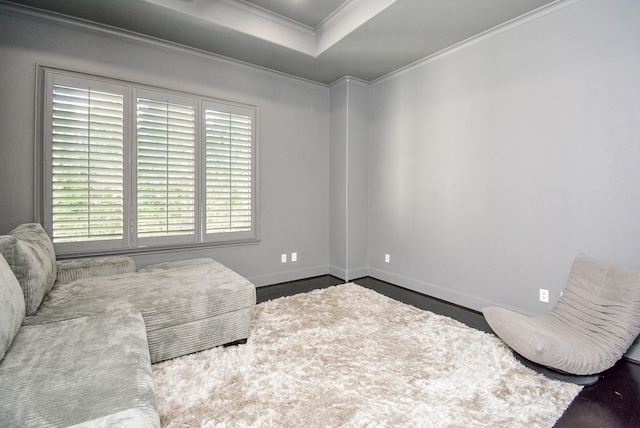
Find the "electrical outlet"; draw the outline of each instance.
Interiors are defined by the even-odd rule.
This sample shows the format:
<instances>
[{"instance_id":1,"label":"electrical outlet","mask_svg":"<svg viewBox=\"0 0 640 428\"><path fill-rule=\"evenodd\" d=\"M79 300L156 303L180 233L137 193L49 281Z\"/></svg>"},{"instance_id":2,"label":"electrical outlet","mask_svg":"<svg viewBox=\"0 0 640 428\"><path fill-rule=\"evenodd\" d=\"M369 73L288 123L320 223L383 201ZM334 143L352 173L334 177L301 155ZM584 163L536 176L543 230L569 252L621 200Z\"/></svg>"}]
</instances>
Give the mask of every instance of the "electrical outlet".
<instances>
[{"instance_id":1,"label":"electrical outlet","mask_svg":"<svg viewBox=\"0 0 640 428\"><path fill-rule=\"evenodd\" d=\"M287 254L282 254L281 257L281 261L282 263L286 263L287 261Z\"/></svg>"},{"instance_id":2,"label":"electrical outlet","mask_svg":"<svg viewBox=\"0 0 640 428\"><path fill-rule=\"evenodd\" d=\"M390 256L389 254L385 254L385 261L386 263L390 263Z\"/></svg>"},{"instance_id":3,"label":"electrical outlet","mask_svg":"<svg viewBox=\"0 0 640 428\"><path fill-rule=\"evenodd\" d=\"M549 303L549 291L545 289L540 289L539 292L539 298L541 302Z\"/></svg>"},{"instance_id":4,"label":"electrical outlet","mask_svg":"<svg viewBox=\"0 0 640 428\"><path fill-rule=\"evenodd\" d=\"M291 262L296 262L297 260L297 252L292 252L291 255Z\"/></svg>"}]
</instances>

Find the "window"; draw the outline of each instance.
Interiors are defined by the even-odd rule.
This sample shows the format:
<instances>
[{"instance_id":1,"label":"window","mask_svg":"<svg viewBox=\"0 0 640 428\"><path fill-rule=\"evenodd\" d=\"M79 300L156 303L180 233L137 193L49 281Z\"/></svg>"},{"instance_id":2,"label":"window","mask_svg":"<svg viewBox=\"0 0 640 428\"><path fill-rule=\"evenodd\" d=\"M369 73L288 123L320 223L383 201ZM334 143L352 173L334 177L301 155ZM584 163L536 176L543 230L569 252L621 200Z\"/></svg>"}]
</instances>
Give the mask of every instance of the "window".
<instances>
[{"instance_id":1,"label":"window","mask_svg":"<svg viewBox=\"0 0 640 428\"><path fill-rule=\"evenodd\" d=\"M255 107L116 81L44 68L42 211L45 226L50 233L57 251L61 253L124 251L171 246L250 242L257 240Z\"/></svg>"},{"instance_id":2,"label":"window","mask_svg":"<svg viewBox=\"0 0 640 428\"><path fill-rule=\"evenodd\" d=\"M251 232L252 183L252 116L245 111L230 109L214 103L206 103L205 108L206 125L205 129L206 149L206 234L229 233L244 233Z\"/></svg>"},{"instance_id":3,"label":"window","mask_svg":"<svg viewBox=\"0 0 640 428\"><path fill-rule=\"evenodd\" d=\"M160 94L147 93L142 98L139 92L136 101L136 175L137 237L142 241L148 238L164 238L184 236L193 237L196 233L196 105L189 105L188 100L173 102L168 99L161 99Z\"/></svg>"}]
</instances>

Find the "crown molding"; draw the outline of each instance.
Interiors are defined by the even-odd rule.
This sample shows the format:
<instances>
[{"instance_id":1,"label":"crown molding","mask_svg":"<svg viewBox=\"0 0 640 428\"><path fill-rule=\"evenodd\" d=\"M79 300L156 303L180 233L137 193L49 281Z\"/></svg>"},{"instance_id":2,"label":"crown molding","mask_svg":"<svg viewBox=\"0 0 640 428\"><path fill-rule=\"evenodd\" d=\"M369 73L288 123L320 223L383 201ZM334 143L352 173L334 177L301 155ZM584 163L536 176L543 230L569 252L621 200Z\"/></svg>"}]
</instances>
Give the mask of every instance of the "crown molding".
<instances>
[{"instance_id":1,"label":"crown molding","mask_svg":"<svg viewBox=\"0 0 640 428\"><path fill-rule=\"evenodd\" d=\"M330 88L335 87L342 84L354 84L360 86L369 88L371 85L371 83L365 80L361 79L351 76L344 76L331 83L328 85Z\"/></svg>"},{"instance_id":2,"label":"crown molding","mask_svg":"<svg viewBox=\"0 0 640 428\"><path fill-rule=\"evenodd\" d=\"M338 21L353 8L359 3L364 0L347 0L338 8L317 25L314 30L315 30L316 34L324 32Z\"/></svg>"},{"instance_id":3,"label":"crown molding","mask_svg":"<svg viewBox=\"0 0 640 428\"><path fill-rule=\"evenodd\" d=\"M316 29L316 56L318 56L377 15L398 0L350 0L344 4L320 24Z\"/></svg>"},{"instance_id":4,"label":"crown molding","mask_svg":"<svg viewBox=\"0 0 640 428\"><path fill-rule=\"evenodd\" d=\"M48 11L47 12L28 6L8 3L4 0L0 0L0 11L12 12L18 14L89 32L117 38L143 44L172 52L179 53L236 66L242 68L265 73L290 81L296 81L307 86L318 87L328 87L327 84L253 64L204 50L154 37L86 20Z\"/></svg>"},{"instance_id":5,"label":"crown molding","mask_svg":"<svg viewBox=\"0 0 640 428\"><path fill-rule=\"evenodd\" d=\"M315 29L311 27L290 18L281 15L259 6L252 4L245 0L217 0L229 4L253 14L272 21L280 25L289 26L297 31L304 32L315 37L316 33ZM357 2L361 0L353 0Z\"/></svg>"},{"instance_id":6,"label":"crown molding","mask_svg":"<svg viewBox=\"0 0 640 428\"><path fill-rule=\"evenodd\" d=\"M197 0L187 1L165 0L143 0L145 1L189 17L194 20L203 22L207 25L223 27L235 31L311 56L316 56L316 36L313 30L301 24L265 10L237 0Z\"/></svg>"},{"instance_id":7,"label":"crown molding","mask_svg":"<svg viewBox=\"0 0 640 428\"><path fill-rule=\"evenodd\" d=\"M348 0L320 23L315 29L250 3L245 0L194 0L178 2L174 0L143 0L210 23L225 27L299 52L316 58L325 51L398 0Z\"/></svg>"},{"instance_id":8,"label":"crown molding","mask_svg":"<svg viewBox=\"0 0 640 428\"><path fill-rule=\"evenodd\" d=\"M423 65L437 60L445 56L456 52L477 43L492 37L514 29L553 13L581 2L583 0L557 0L504 23L498 25L485 31L419 60L372 81L370 86L375 86L385 81L406 73Z\"/></svg>"}]
</instances>

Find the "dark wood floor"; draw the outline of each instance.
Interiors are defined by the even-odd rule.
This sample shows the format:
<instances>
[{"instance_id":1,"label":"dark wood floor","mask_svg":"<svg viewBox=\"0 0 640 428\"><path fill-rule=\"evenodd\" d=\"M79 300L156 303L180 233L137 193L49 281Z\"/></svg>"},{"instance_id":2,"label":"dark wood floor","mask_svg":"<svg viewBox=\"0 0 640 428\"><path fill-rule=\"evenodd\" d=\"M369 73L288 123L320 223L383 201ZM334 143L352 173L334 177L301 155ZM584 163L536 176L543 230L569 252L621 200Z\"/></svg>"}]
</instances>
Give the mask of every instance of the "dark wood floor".
<instances>
[{"instance_id":1,"label":"dark wood floor","mask_svg":"<svg viewBox=\"0 0 640 428\"><path fill-rule=\"evenodd\" d=\"M640 365L624 359L601 375L596 383L583 389L556 424L558 428L574 427L587 428L595 427L608 428L631 428L640 427ZM368 277L355 280L353 282L376 291L389 297L416 307L453 318L473 328L492 333L491 329L484 319L481 313L458 306L372 278ZM327 287L343 283L341 279L328 275L257 288L257 297L259 302Z\"/></svg>"}]
</instances>

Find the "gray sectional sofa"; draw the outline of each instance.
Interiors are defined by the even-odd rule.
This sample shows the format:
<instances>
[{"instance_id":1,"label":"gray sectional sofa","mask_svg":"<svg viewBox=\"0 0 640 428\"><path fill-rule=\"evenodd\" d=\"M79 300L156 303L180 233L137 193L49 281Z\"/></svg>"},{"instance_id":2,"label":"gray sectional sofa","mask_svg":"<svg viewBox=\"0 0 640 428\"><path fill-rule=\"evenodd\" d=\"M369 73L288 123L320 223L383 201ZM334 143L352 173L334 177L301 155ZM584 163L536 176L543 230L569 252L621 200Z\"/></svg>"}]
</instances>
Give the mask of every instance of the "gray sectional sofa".
<instances>
[{"instance_id":1,"label":"gray sectional sofa","mask_svg":"<svg viewBox=\"0 0 640 428\"><path fill-rule=\"evenodd\" d=\"M157 403L151 372L151 363L246 339L255 301L255 287L249 281L212 259L199 259L157 264L138 269L131 258L121 256L57 261L51 240L39 224L24 224L0 238L0 425L8 427L159 427Z\"/></svg>"}]
</instances>

